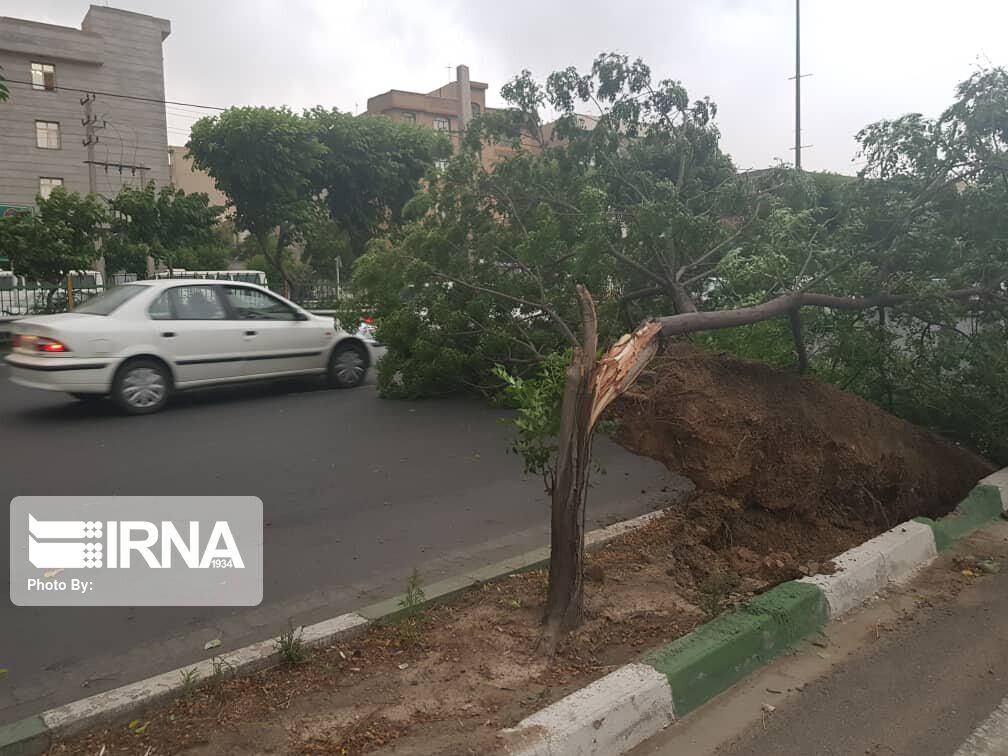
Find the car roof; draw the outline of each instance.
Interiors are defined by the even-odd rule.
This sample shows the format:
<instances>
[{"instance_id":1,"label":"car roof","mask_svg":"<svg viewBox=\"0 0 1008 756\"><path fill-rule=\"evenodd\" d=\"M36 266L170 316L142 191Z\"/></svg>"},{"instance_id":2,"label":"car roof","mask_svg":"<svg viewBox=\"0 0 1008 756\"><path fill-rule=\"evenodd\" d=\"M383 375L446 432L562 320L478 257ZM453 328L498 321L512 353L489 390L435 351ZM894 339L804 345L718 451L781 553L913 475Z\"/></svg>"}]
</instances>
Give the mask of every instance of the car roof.
<instances>
[{"instance_id":1,"label":"car roof","mask_svg":"<svg viewBox=\"0 0 1008 756\"><path fill-rule=\"evenodd\" d=\"M265 288L250 282L223 279L170 278L169 279L140 280L126 283L121 285L141 285L148 286L154 289L164 289L178 286L189 285L233 285L249 287L259 289Z\"/></svg>"}]
</instances>

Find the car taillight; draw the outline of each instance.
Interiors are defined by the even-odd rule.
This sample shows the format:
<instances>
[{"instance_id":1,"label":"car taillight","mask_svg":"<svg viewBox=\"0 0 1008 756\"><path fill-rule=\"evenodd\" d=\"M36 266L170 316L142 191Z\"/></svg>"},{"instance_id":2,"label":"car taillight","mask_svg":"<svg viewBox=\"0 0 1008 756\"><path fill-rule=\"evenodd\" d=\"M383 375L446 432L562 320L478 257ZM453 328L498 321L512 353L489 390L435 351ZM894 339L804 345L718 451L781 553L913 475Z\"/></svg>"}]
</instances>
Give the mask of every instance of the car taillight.
<instances>
[{"instance_id":1,"label":"car taillight","mask_svg":"<svg viewBox=\"0 0 1008 756\"><path fill-rule=\"evenodd\" d=\"M374 318L370 317L365 317L363 320L364 323L368 325L374 325L375 321Z\"/></svg>"},{"instance_id":2,"label":"car taillight","mask_svg":"<svg viewBox=\"0 0 1008 756\"><path fill-rule=\"evenodd\" d=\"M62 353L70 351L64 344L54 339L39 337L36 342L35 350L37 351L47 353Z\"/></svg>"},{"instance_id":3,"label":"car taillight","mask_svg":"<svg viewBox=\"0 0 1008 756\"><path fill-rule=\"evenodd\" d=\"M14 334L12 340L12 345L15 349L22 345L22 336L19 334Z\"/></svg>"}]
</instances>

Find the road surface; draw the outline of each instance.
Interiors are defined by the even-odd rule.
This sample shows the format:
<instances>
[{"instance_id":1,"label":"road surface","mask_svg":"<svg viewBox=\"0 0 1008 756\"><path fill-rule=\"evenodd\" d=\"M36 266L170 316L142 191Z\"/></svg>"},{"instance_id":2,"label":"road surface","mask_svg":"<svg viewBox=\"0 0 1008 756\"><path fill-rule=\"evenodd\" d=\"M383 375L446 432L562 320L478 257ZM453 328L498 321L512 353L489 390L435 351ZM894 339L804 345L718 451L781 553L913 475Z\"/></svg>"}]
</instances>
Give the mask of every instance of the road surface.
<instances>
[{"instance_id":1,"label":"road surface","mask_svg":"<svg viewBox=\"0 0 1008 756\"><path fill-rule=\"evenodd\" d=\"M276 634L288 625L317 621L401 592L415 566L426 583L547 544L548 511L540 480L522 478L520 459L505 453L510 430L500 421L504 412L472 401L401 402L380 400L373 384L349 391L324 390L305 383L251 386L180 396L165 412L145 417L121 417L108 402L84 405L64 396L19 388L9 383L6 368L0 366L0 498L49 494L148 495L256 495L264 501L264 602L259 608L15 608L6 596L0 607L0 667L10 671L0 681L0 723L205 658L204 643L220 637L223 651ZM590 493L589 518L593 526L640 514L668 497L660 490L675 485L660 464L634 456L600 438L594 450L607 471ZM2 543L9 543L9 520L2 517Z\"/></svg>"}]
</instances>

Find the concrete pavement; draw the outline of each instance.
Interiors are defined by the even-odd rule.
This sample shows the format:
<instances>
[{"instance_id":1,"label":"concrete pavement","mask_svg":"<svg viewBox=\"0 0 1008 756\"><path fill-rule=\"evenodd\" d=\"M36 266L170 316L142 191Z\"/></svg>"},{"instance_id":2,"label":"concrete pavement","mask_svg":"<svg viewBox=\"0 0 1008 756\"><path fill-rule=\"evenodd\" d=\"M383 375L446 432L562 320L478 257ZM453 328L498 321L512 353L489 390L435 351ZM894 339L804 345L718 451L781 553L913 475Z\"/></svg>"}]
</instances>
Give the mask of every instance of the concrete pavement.
<instances>
[{"instance_id":1,"label":"concrete pavement","mask_svg":"<svg viewBox=\"0 0 1008 756\"><path fill-rule=\"evenodd\" d=\"M120 416L108 403L80 404L65 396L21 389L8 383L5 368L0 368L0 498L47 494L244 494L262 497L266 509L264 605L251 608L20 608L0 602L0 667L10 671L0 681L0 723L204 658L206 641L220 637L223 651L274 635L288 625L318 621L399 592L415 566L427 582L546 544L548 505L539 480L522 478L520 459L504 454L510 431L500 420L504 413L479 403L462 401L398 402L378 400L373 385L350 391L325 391L300 383L255 386L184 395L157 416L131 418ZM686 483L671 479L662 465L633 456L601 438L594 451L608 473L597 480L588 500L591 527L643 513ZM0 538L7 543L9 522L1 517Z\"/></svg>"},{"instance_id":2,"label":"concrete pavement","mask_svg":"<svg viewBox=\"0 0 1008 756\"><path fill-rule=\"evenodd\" d=\"M1008 687L1008 522L1002 522L965 540L905 588L891 590L886 597L827 627L823 634L792 655L781 658L632 752L636 756L846 756L850 754L882 754L904 756L950 756L958 751L969 756L1008 755L1008 736L1003 709ZM965 577L953 558L966 554L1000 560L1004 571L991 576Z\"/></svg>"}]
</instances>

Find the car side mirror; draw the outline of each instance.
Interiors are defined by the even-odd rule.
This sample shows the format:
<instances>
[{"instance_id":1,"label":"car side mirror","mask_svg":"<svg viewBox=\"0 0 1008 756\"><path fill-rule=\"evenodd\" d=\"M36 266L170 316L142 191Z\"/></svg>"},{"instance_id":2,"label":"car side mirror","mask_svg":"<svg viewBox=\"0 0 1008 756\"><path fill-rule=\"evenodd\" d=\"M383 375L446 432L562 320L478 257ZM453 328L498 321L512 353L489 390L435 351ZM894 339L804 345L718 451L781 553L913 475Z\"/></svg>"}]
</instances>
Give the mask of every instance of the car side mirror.
<instances>
[{"instance_id":1,"label":"car side mirror","mask_svg":"<svg viewBox=\"0 0 1008 756\"><path fill-rule=\"evenodd\" d=\"M295 313L295 320L300 321L305 321L309 320L309 316L303 312L297 311Z\"/></svg>"}]
</instances>

